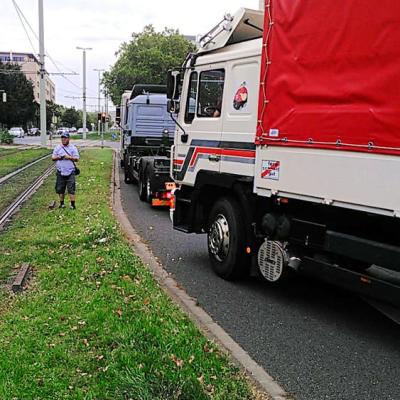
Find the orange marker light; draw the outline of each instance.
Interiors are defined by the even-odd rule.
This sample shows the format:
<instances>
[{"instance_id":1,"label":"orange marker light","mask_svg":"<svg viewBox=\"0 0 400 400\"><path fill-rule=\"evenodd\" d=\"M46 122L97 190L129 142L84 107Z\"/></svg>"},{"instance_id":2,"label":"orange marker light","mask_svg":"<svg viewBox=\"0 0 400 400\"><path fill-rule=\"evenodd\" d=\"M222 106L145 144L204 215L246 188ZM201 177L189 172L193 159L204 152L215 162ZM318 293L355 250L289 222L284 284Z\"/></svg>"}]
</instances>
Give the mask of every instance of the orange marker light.
<instances>
[{"instance_id":1,"label":"orange marker light","mask_svg":"<svg viewBox=\"0 0 400 400\"><path fill-rule=\"evenodd\" d=\"M250 247L246 247L246 253L249 254L251 253L251 248Z\"/></svg>"}]
</instances>

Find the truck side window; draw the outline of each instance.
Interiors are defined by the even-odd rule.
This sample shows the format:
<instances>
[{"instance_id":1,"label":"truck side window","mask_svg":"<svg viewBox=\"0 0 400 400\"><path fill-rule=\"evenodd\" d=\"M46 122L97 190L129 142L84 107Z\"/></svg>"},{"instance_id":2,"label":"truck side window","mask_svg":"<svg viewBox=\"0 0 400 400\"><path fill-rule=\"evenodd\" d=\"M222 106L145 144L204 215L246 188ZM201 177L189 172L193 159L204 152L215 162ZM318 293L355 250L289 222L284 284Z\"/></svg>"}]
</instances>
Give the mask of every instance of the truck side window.
<instances>
[{"instance_id":1,"label":"truck side window","mask_svg":"<svg viewBox=\"0 0 400 400\"><path fill-rule=\"evenodd\" d=\"M197 91L198 73L196 72L192 72L190 77L190 81L188 90L188 94L186 106L185 117L185 123L190 124L193 120L195 116L196 105Z\"/></svg>"},{"instance_id":2,"label":"truck side window","mask_svg":"<svg viewBox=\"0 0 400 400\"><path fill-rule=\"evenodd\" d=\"M199 94L198 98L197 113L197 117L209 117L218 118L221 114L222 100L224 85L225 71L220 69L216 70L205 71L200 74Z\"/></svg>"}]
</instances>

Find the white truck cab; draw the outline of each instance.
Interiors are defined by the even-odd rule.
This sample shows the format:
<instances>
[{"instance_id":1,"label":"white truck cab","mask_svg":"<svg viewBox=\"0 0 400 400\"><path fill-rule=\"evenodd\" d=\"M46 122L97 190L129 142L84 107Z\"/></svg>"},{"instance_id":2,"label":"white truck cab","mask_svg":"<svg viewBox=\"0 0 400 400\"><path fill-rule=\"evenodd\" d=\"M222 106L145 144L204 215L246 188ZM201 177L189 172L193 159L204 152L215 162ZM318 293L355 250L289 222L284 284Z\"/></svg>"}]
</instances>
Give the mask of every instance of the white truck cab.
<instances>
[{"instance_id":1,"label":"white truck cab","mask_svg":"<svg viewBox=\"0 0 400 400\"><path fill-rule=\"evenodd\" d=\"M378 60L373 60L378 71L370 78L370 64L360 62L370 56L364 33L353 25L368 26L371 45L377 40L382 24L386 24L393 37L399 33L390 23L392 11L384 9L377 20L369 14L360 14L358 1L349 0L354 6L344 10L341 4L328 5L317 0L308 1L309 13L285 0L273 0L266 3L265 13L241 8L234 16L228 15L200 40L200 51L188 56L182 67L168 73L167 85L168 109L178 115L173 147L171 151L171 176L178 185L172 216L174 228L187 233L207 234L208 252L213 269L222 278L230 280L249 273L261 274L268 282L276 282L293 273L311 276L376 299L400 308L400 192L398 188L400 143L398 109L398 92L391 89L399 80L398 71L388 66L386 76L378 74L382 67ZM381 46L382 56L398 63L398 49L392 41L394 48ZM341 17L321 26L319 16L330 15L332 8ZM381 95L378 89L382 85L392 96ZM353 46L360 47L359 53L348 52ZM358 80L342 78L344 72ZM397 274L396 282L386 278ZM339 36L331 41L333 31Z\"/></svg>"}]
</instances>

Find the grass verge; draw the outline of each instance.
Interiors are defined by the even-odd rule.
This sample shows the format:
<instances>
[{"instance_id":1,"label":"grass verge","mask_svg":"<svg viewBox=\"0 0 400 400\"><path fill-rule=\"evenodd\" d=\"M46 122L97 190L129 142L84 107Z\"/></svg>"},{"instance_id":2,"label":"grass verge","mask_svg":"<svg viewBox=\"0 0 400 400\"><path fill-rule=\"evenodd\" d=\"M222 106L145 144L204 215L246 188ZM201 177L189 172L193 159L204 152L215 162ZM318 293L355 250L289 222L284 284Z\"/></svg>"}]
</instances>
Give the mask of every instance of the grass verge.
<instances>
[{"instance_id":1,"label":"grass verge","mask_svg":"<svg viewBox=\"0 0 400 400\"><path fill-rule=\"evenodd\" d=\"M29 163L40 157L50 153L50 150L43 148L35 149L24 150L14 153L5 156L0 158L0 177L4 176L19 168L20 168Z\"/></svg>"},{"instance_id":2,"label":"grass verge","mask_svg":"<svg viewBox=\"0 0 400 400\"><path fill-rule=\"evenodd\" d=\"M104 135L104 140L110 141L115 140L113 141L118 141L119 139L119 133L117 132L114 133L115 137L113 140L113 133L111 132L105 132ZM101 141L103 137L96 132L92 132L87 134L87 138L85 139L90 140ZM83 138L82 135L74 135L73 134L72 139L76 140L77 139L81 139Z\"/></svg>"},{"instance_id":3,"label":"grass verge","mask_svg":"<svg viewBox=\"0 0 400 400\"><path fill-rule=\"evenodd\" d=\"M13 200L27 188L30 184L34 182L36 178L40 176L53 162L50 158L46 158L15 176L8 180L4 183L0 185L0 211L4 211L6 207L10 205Z\"/></svg>"},{"instance_id":4,"label":"grass verge","mask_svg":"<svg viewBox=\"0 0 400 400\"><path fill-rule=\"evenodd\" d=\"M82 174L79 178L77 210L48 210L47 205L51 199L54 183L50 179L25 207L16 221L0 239L0 273L4 279L13 267L27 261L34 267L35 277L28 292L16 298L3 292L0 299L0 399L102 399L166 400L173 399L192 400L215 399L222 400L249 399L253 398L248 384L238 369L230 363L220 351L202 335L194 325L158 286L147 269L132 252L119 230L108 206L111 163L111 150L86 150L81 161Z\"/></svg>"}]
</instances>

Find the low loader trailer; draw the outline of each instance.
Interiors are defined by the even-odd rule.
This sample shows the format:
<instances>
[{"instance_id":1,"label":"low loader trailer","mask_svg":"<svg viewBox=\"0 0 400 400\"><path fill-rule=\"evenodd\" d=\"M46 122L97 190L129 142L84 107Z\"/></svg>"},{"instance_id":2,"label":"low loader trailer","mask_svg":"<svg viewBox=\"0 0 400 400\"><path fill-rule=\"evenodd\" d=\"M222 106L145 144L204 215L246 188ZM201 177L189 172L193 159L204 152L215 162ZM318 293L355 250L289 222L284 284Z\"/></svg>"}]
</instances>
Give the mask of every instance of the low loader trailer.
<instances>
[{"instance_id":1,"label":"low loader trailer","mask_svg":"<svg viewBox=\"0 0 400 400\"><path fill-rule=\"evenodd\" d=\"M266 0L264 11L241 9L234 16L228 15L200 40L199 52L189 55L182 67L168 73L168 109L178 114L170 172L177 185L174 195L173 227L183 232L207 235L210 262L216 274L225 279L233 279L256 272L270 282L277 282L292 274L303 274L350 290L390 308L400 306L400 32L400 3L383 0L378 5L371 0Z\"/></svg>"},{"instance_id":2,"label":"low loader trailer","mask_svg":"<svg viewBox=\"0 0 400 400\"><path fill-rule=\"evenodd\" d=\"M149 202L153 206L170 206L171 191L175 186L169 175L170 165L170 151L173 139L175 124L167 110L167 100L165 92L165 86L149 85L135 85L128 100L126 94L122 97L126 105L122 109L121 115L124 116L120 155L121 159L121 165L124 170L124 183L137 183L140 200Z\"/></svg>"}]
</instances>

